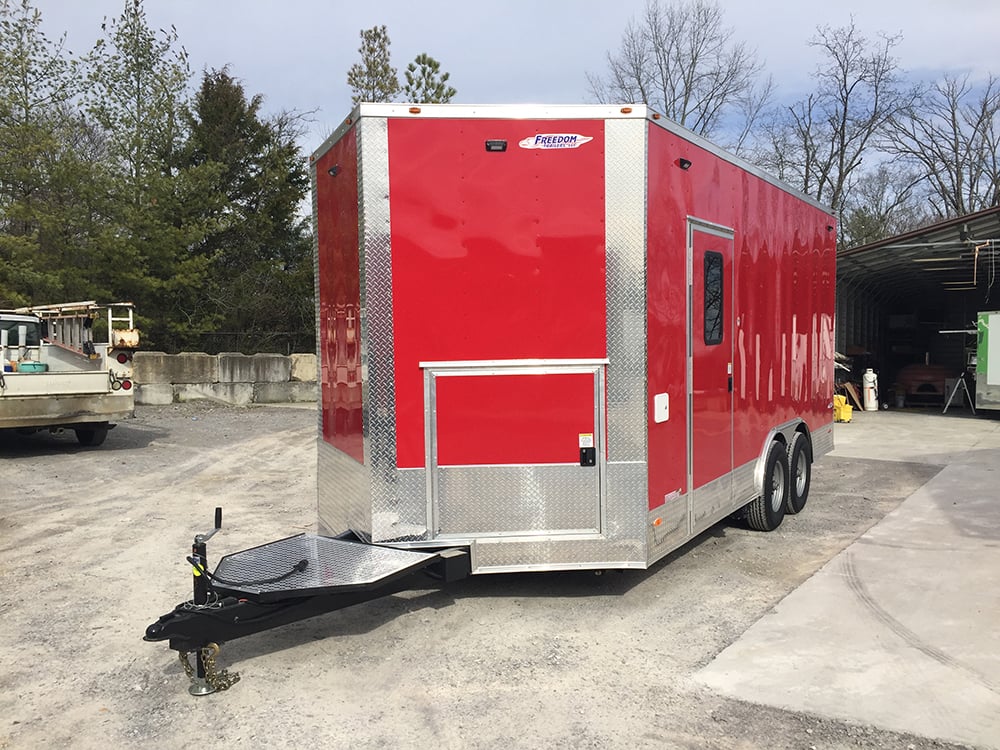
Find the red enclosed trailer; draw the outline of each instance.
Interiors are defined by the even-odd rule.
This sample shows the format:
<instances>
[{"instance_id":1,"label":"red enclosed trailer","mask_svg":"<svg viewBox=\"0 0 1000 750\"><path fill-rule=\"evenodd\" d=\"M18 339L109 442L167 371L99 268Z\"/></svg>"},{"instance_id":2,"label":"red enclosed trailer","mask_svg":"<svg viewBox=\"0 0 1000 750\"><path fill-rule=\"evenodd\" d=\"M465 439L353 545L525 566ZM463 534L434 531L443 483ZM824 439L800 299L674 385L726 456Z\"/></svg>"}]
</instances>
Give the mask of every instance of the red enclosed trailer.
<instances>
[{"instance_id":1,"label":"red enclosed trailer","mask_svg":"<svg viewBox=\"0 0 1000 750\"><path fill-rule=\"evenodd\" d=\"M237 678L216 668L217 644L435 580L447 582L472 573L580 568L644 568L729 514L744 511L750 526L768 531L806 504L812 461L832 449L835 221L821 205L643 107L394 105L362 104L312 157L321 392L318 486L319 535L299 535L228 555L209 573L205 535L196 535L192 549L194 597L148 626L145 637L179 651L199 695L226 688Z\"/></svg>"},{"instance_id":2,"label":"red enclosed trailer","mask_svg":"<svg viewBox=\"0 0 1000 750\"><path fill-rule=\"evenodd\" d=\"M756 168L641 106L361 105L312 157L322 404L318 464L320 530L335 534L349 529L376 544L405 548L470 547L472 572L647 566L719 520L745 507L750 525L767 530L802 508L808 492L811 460L831 450L835 267L834 219L826 209Z\"/></svg>"}]
</instances>

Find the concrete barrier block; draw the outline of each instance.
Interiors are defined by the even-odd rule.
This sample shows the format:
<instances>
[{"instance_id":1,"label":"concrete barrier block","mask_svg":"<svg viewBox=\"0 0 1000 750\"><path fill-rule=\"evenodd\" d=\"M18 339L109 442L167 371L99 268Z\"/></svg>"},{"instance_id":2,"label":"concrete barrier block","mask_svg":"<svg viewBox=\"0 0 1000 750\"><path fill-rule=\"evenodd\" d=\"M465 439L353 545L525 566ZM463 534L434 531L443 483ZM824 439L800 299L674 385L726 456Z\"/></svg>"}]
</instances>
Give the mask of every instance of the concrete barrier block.
<instances>
[{"instance_id":1,"label":"concrete barrier block","mask_svg":"<svg viewBox=\"0 0 1000 750\"><path fill-rule=\"evenodd\" d=\"M209 383L218 381L218 362L215 356L202 353L182 353L175 355L168 355L161 352L136 352L133 359L134 377L135 381L140 384L167 383Z\"/></svg>"},{"instance_id":2,"label":"concrete barrier block","mask_svg":"<svg viewBox=\"0 0 1000 750\"><path fill-rule=\"evenodd\" d=\"M148 384L137 384L135 390L135 403L139 405L165 405L173 403L174 397L173 385L164 383L152 383Z\"/></svg>"},{"instance_id":3,"label":"concrete barrier block","mask_svg":"<svg viewBox=\"0 0 1000 750\"><path fill-rule=\"evenodd\" d=\"M173 386L176 400L181 402L205 399L219 401L229 404L243 406L251 404L254 396L254 386L249 383L207 383L203 384L182 384Z\"/></svg>"},{"instance_id":4,"label":"concrete barrier block","mask_svg":"<svg viewBox=\"0 0 1000 750\"><path fill-rule=\"evenodd\" d=\"M257 383L254 387L254 402L259 403L283 403L316 402L318 397L318 388L315 382L308 382L290 381L283 383Z\"/></svg>"},{"instance_id":5,"label":"concrete barrier block","mask_svg":"<svg viewBox=\"0 0 1000 750\"><path fill-rule=\"evenodd\" d=\"M315 354L301 353L289 355L291 370L290 378L292 381L311 382L317 382L317 358Z\"/></svg>"},{"instance_id":6,"label":"concrete barrier block","mask_svg":"<svg viewBox=\"0 0 1000 750\"><path fill-rule=\"evenodd\" d=\"M248 356L238 353L222 353L218 355L219 371L219 382L228 383L286 382L290 379L291 365L290 360L286 356L278 354L256 354Z\"/></svg>"},{"instance_id":7,"label":"concrete barrier block","mask_svg":"<svg viewBox=\"0 0 1000 750\"><path fill-rule=\"evenodd\" d=\"M171 362L172 356L162 352L146 351L136 351L133 357L133 376L136 383L145 385L154 384L170 384Z\"/></svg>"}]
</instances>

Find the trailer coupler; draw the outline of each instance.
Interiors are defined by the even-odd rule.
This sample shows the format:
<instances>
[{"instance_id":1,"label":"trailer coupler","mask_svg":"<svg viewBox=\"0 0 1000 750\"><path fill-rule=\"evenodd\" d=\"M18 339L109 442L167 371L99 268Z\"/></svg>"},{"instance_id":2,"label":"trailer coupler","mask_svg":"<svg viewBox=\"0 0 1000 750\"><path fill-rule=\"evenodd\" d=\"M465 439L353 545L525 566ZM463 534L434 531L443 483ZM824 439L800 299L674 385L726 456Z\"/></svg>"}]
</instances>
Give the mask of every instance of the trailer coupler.
<instances>
[{"instance_id":1,"label":"trailer coupler","mask_svg":"<svg viewBox=\"0 0 1000 750\"><path fill-rule=\"evenodd\" d=\"M440 584L464 578L470 573L469 552L464 548L421 551L374 546L350 534L335 537L301 534L222 557L214 573L208 571L206 542L221 526L221 509L216 509L215 529L207 535L196 535L189 560L192 565L194 598L181 603L146 628L144 641L168 641L170 649L178 651L182 666L192 682L189 691L192 695L204 695L228 688L240 679L238 674L219 669L215 661L222 643L427 584L428 578Z\"/></svg>"}]
</instances>

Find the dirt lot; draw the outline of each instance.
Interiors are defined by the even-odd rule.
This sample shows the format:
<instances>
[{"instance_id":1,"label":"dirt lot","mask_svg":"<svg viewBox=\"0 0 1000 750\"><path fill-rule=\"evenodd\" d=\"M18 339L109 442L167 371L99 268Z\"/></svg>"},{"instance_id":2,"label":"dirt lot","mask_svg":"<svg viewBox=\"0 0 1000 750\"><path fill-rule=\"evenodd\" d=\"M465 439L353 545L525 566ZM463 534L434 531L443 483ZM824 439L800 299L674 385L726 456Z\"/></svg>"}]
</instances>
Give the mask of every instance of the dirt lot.
<instances>
[{"instance_id":1,"label":"dirt lot","mask_svg":"<svg viewBox=\"0 0 1000 750\"><path fill-rule=\"evenodd\" d=\"M289 747L596 748L948 748L948 744L722 698L689 677L783 598L939 470L936 466L827 457L815 466L809 508L768 535L723 523L646 572L530 574L477 577L440 590L413 591L226 644L219 661L242 674L242 681L226 692L193 699L174 651L140 640L146 626L189 595L189 566L183 561L194 533L209 530L215 505L225 507L225 529L208 544L211 558L315 527L315 410L278 407L234 408L204 403L139 408L136 418L119 425L100 449L80 449L72 436L0 437L0 699L0 748L74 747Z\"/></svg>"}]
</instances>

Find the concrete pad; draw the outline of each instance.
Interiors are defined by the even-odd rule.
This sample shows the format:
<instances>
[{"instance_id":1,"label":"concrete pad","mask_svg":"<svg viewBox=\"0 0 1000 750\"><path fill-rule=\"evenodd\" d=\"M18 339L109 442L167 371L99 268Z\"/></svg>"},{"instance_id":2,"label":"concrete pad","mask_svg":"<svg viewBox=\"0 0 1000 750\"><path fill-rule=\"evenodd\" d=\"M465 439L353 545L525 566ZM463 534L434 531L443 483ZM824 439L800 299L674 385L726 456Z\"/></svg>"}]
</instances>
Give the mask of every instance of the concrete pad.
<instances>
[{"instance_id":1,"label":"concrete pad","mask_svg":"<svg viewBox=\"0 0 1000 750\"><path fill-rule=\"evenodd\" d=\"M726 694L744 700L953 741L1000 748L1000 550L1000 422L994 420L950 419L928 414L873 413L863 421L837 426L838 454L911 461L932 458L948 464L940 473L783 601L696 675L698 680ZM840 440L847 429L853 430L850 439Z\"/></svg>"}]
</instances>

